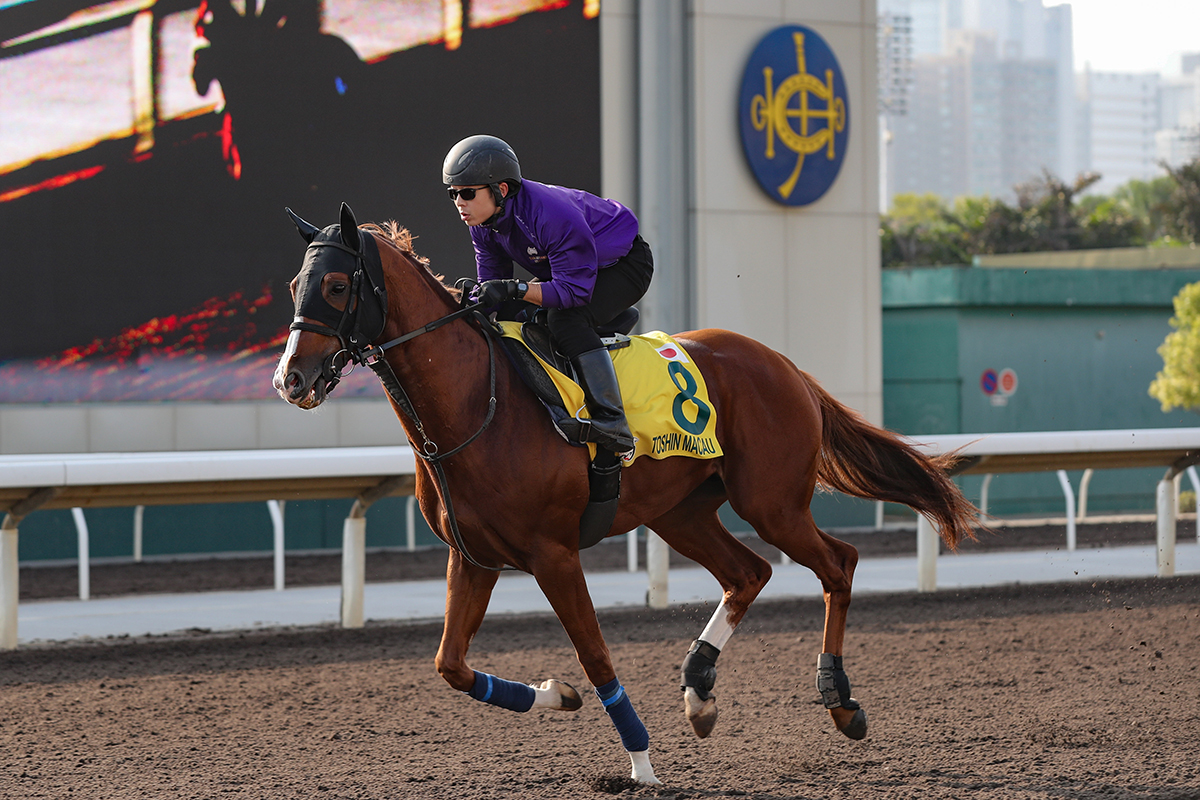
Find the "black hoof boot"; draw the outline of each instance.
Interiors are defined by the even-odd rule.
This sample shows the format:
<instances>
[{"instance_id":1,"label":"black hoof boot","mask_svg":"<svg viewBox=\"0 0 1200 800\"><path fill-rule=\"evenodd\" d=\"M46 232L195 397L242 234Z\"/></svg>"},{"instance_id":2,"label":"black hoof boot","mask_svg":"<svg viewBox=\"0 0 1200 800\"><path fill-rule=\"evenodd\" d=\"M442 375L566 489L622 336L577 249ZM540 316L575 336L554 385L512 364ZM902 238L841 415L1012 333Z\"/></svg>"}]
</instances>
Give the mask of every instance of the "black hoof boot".
<instances>
[{"instance_id":1,"label":"black hoof boot","mask_svg":"<svg viewBox=\"0 0 1200 800\"><path fill-rule=\"evenodd\" d=\"M849 738L859 740L865 738L867 731L867 718L859 703L851 697L851 691L849 681L843 669L842 657L822 652L818 659L818 668L816 686L822 697L823 704L829 709L840 731Z\"/></svg>"}]
</instances>

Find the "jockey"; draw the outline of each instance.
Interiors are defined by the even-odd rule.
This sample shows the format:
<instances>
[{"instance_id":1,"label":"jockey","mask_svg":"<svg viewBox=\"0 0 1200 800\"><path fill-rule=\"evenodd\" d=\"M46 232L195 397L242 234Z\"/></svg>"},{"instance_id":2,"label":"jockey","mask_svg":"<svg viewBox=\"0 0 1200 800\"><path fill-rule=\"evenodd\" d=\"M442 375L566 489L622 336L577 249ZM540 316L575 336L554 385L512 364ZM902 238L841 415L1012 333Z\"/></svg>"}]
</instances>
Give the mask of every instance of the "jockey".
<instances>
[{"instance_id":1,"label":"jockey","mask_svg":"<svg viewBox=\"0 0 1200 800\"><path fill-rule=\"evenodd\" d=\"M602 449L621 455L635 446L626 419L613 363L595 328L608 322L643 297L653 275L652 251L639 234L636 216L622 204L581 191L522 179L517 157L509 145L495 136L479 135L460 140L448 153L443 163L443 180L462 220L469 228L476 255L479 290L477 299L488 307L519 299L547 309L547 324L556 347L575 367L591 419L589 439ZM529 283L514 278L514 263L521 265L538 279Z\"/></svg>"}]
</instances>

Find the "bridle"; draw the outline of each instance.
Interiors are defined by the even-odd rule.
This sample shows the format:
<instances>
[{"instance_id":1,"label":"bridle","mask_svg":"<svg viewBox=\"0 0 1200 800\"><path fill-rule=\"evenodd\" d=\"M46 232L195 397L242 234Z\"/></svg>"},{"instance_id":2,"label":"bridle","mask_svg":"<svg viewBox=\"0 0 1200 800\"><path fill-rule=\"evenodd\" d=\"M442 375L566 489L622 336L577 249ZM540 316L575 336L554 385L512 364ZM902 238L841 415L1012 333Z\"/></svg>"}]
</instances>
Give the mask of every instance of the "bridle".
<instances>
[{"instance_id":1,"label":"bridle","mask_svg":"<svg viewBox=\"0 0 1200 800\"><path fill-rule=\"evenodd\" d=\"M435 472L455 546L469 563L486 570L499 571L513 569L507 566L495 567L482 564L470 554L458 526L442 461L456 455L483 434L493 421L497 404L495 344L487 331L488 323L476 303L469 303L467 285L475 283L468 278L458 281L462 292L462 307L421 327L378 345L370 344L382 333L387 317L387 296L382 277L382 266L373 237L358 231L347 206L343 203L343 230L348 222L358 234L360 247L352 247L342 241L318 239L317 235L339 235L320 231L288 211L309 244L301 277L318 263L316 248L331 247L349 254L356 260L347 301L335 324L330 324L338 309L324 301L319 281L303 280L295 297L297 315L289 330L307 331L338 338L341 348L322 360L321 373L327 394L339 383L347 365L363 365L375 372L392 401L410 419L422 441L420 448L413 449ZM387 350L460 319L469 317L478 323L475 327L488 343L489 383L488 411L482 425L463 442L445 453L428 435L412 402L385 356ZM367 324L361 319L365 308L367 315L376 318ZM321 297L320 303L307 295L314 291ZM364 241L373 243L368 249L361 246ZM314 324L301 316L318 319Z\"/></svg>"}]
</instances>

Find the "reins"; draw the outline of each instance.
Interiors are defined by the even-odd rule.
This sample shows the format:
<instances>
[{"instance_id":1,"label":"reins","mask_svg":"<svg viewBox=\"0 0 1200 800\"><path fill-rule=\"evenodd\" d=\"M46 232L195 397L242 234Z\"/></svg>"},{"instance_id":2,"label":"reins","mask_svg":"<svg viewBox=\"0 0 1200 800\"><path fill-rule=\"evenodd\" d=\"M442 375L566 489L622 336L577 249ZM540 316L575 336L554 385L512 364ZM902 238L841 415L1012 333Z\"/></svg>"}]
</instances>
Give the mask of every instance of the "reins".
<instances>
[{"instance_id":1,"label":"reins","mask_svg":"<svg viewBox=\"0 0 1200 800\"><path fill-rule=\"evenodd\" d=\"M386 349L414 338L471 313L483 320L475 305L462 309L414 331L362 353L362 360L378 377L391 398L412 421L423 441L422 448L414 452L433 468L446 509L450 529L457 549L466 560L477 567L493 571L504 571L512 568L506 566L494 567L481 564L470 553L458 527L446 474L441 462L460 452L479 437L489 426L493 420L497 404L496 389L496 367L493 340L484 329L479 329L488 345L489 381L488 411L485 419L477 431L456 447L445 453L440 453L437 444L429 438L417 413L407 394L384 355Z\"/></svg>"},{"instance_id":2,"label":"reins","mask_svg":"<svg viewBox=\"0 0 1200 800\"><path fill-rule=\"evenodd\" d=\"M356 250L335 241L311 241L308 247L331 246L356 256L356 270L352 278L352 296L358 303L352 312L348 302L337 329L294 320L291 327L337 337L343 348L328 358L322 369L328 385L327 392L341 377L341 371L350 361L367 366L376 374L388 395L412 422L422 440L421 447L413 451L433 468L446 511L449 526L456 548L469 563L482 569L499 572L514 569L507 566L495 567L480 563L470 553L457 523L445 470L441 462L459 453L483 434L493 421L497 405L495 344L486 329L487 322L479 310L479 303L468 305L412 331L379 345L362 347L355 337L358 311L363 299L359 291L364 283L371 284L370 278L365 269L365 255L361 249ZM459 445L444 454L428 435L412 402L385 356L385 351L452 322L469 316L479 323L478 329L488 345L489 383L488 411L480 428ZM383 306L380 288L371 287L370 295ZM339 365L336 358L343 353L347 356ZM385 321L389 309L382 307Z\"/></svg>"}]
</instances>

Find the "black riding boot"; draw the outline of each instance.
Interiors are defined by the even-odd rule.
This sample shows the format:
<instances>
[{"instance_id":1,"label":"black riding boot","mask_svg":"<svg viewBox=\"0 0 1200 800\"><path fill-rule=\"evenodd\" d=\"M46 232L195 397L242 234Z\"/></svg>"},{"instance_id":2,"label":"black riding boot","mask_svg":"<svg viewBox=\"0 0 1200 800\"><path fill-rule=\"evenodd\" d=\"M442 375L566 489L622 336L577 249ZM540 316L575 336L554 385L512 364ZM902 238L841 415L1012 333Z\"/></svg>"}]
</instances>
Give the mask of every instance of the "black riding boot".
<instances>
[{"instance_id":1,"label":"black riding boot","mask_svg":"<svg viewBox=\"0 0 1200 800\"><path fill-rule=\"evenodd\" d=\"M626 420L617 378L610 354L606 348L599 348L581 354L572 359L581 386L584 391L586 404L591 418L591 424L588 439L600 448L619 454L633 449L634 441Z\"/></svg>"}]
</instances>

